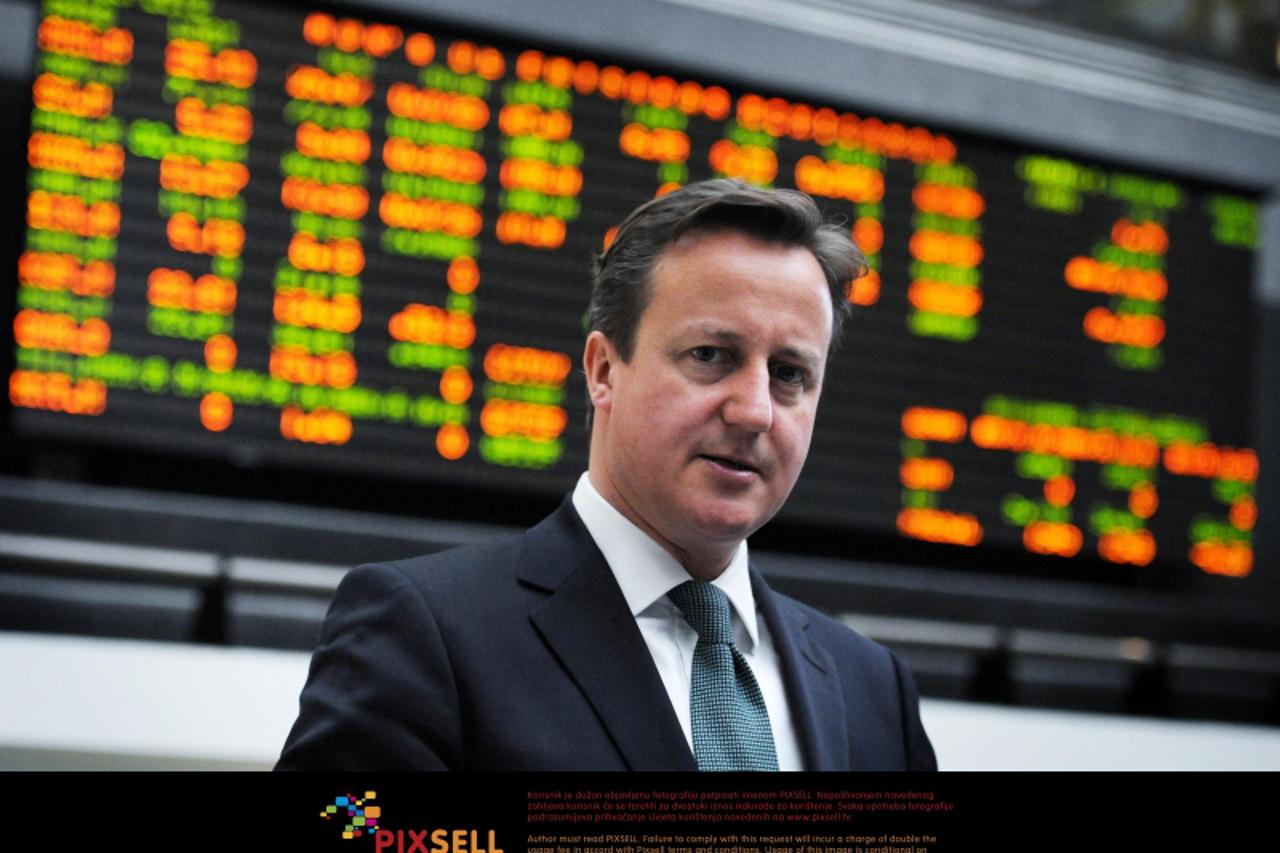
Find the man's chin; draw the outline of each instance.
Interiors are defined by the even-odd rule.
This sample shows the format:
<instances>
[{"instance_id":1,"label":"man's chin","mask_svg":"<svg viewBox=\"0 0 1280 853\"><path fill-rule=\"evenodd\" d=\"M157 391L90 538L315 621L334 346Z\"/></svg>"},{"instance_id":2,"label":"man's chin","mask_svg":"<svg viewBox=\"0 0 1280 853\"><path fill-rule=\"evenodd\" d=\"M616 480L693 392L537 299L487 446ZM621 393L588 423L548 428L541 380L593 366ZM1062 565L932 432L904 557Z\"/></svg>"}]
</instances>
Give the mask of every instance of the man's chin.
<instances>
[{"instance_id":1,"label":"man's chin","mask_svg":"<svg viewBox=\"0 0 1280 853\"><path fill-rule=\"evenodd\" d=\"M766 522L768 517L761 519L759 512L732 511L724 510L718 511L704 509L697 515L696 534L702 537L704 541L720 543L727 546L734 546L751 535Z\"/></svg>"}]
</instances>

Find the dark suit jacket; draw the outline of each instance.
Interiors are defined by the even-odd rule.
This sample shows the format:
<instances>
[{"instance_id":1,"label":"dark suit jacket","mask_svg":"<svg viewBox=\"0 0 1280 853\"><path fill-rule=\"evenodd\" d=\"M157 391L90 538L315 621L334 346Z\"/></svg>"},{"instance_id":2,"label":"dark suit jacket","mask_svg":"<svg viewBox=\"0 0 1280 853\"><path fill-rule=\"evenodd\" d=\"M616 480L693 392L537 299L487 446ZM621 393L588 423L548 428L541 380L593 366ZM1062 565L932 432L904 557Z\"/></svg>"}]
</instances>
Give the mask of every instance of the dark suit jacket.
<instances>
[{"instance_id":1,"label":"dark suit jacket","mask_svg":"<svg viewBox=\"0 0 1280 853\"><path fill-rule=\"evenodd\" d=\"M363 566L345 576L331 605L300 701L300 713L283 750L277 769L639 770L696 770L696 765L644 641L607 564L568 499L554 514L519 536L394 563ZM936 768L932 747L919 721L917 694L909 674L889 651L803 604L772 591L753 569L754 598L774 638L807 769L818 770L920 770Z\"/></svg>"}]
</instances>

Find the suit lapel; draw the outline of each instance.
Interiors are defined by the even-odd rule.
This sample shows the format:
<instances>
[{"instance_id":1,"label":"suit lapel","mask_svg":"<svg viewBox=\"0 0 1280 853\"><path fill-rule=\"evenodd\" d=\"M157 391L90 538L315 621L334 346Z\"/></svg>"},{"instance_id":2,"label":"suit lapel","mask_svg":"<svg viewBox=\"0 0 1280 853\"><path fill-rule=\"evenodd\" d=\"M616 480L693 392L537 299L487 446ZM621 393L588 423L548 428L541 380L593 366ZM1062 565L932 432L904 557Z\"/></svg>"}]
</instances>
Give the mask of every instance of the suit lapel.
<instances>
[{"instance_id":1,"label":"suit lapel","mask_svg":"<svg viewBox=\"0 0 1280 853\"><path fill-rule=\"evenodd\" d=\"M849 727L845 705L837 681L834 663L826 651L810 642L807 632L809 620L803 611L771 590L758 572L752 569L751 576L756 605L764 617L781 664L792 716L805 754L807 771L849 770Z\"/></svg>"},{"instance_id":2,"label":"suit lapel","mask_svg":"<svg viewBox=\"0 0 1280 853\"><path fill-rule=\"evenodd\" d=\"M585 695L628 766L631 770L697 770L695 763L650 654L608 566L568 500L558 510L526 534L526 553L519 575L521 581L548 591L550 595L530 612L534 626Z\"/></svg>"}]
</instances>

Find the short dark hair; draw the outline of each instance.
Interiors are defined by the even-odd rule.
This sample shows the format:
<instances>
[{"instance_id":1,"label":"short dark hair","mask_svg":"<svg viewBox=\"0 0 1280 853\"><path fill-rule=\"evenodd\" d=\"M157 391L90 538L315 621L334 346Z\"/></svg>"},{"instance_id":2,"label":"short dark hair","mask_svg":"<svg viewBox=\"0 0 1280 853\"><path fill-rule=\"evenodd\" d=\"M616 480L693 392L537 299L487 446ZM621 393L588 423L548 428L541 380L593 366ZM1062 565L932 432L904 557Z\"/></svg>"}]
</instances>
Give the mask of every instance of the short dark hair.
<instances>
[{"instance_id":1,"label":"short dark hair","mask_svg":"<svg viewBox=\"0 0 1280 853\"><path fill-rule=\"evenodd\" d=\"M732 179L717 179L691 184L642 204L621 223L611 244L595 258L592 293L588 314L588 331L601 331L612 342L625 362L631 357L636 329L651 296L652 272L663 252L682 236L691 232L722 230L743 233L769 243L803 247L813 253L828 283L833 309L831 352L836 349L843 323L850 310L848 295L852 281L867 272L867 261L852 241L848 229L825 221L813 200L801 191L763 189Z\"/></svg>"}]
</instances>

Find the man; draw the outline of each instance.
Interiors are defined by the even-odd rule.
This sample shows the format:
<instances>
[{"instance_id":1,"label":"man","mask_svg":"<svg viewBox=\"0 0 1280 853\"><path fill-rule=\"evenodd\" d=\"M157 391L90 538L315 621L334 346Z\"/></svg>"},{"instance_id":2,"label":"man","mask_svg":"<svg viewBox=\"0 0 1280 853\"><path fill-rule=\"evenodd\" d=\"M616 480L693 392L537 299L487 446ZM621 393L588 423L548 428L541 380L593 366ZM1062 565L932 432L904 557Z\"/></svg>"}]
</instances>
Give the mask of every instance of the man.
<instances>
[{"instance_id":1,"label":"man","mask_svg":"<svg viewBox=\"0 0 1280 853\"><path fill-rule=\"evenodd\" d=\"M596 266L583 366L593 412L589 469L562 507L535 527L511 539L353 571L342 581L324 625L297 721L280 758L280 768L531 770L659 770L736 769L881 770L935 769L934 753L919 721L915 687L894 655L811 608L773 592L748 564L746 539L780 509L801 471L809 446L827 357L848 308L846 288L865 263L843 230L824 224L812 200L797 192L760 190L731 180L689 186L645 204L626 219Z\"/></svg>"}]
</instances>

